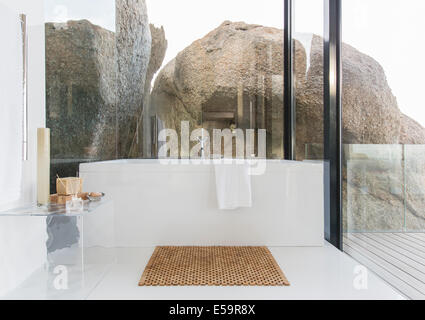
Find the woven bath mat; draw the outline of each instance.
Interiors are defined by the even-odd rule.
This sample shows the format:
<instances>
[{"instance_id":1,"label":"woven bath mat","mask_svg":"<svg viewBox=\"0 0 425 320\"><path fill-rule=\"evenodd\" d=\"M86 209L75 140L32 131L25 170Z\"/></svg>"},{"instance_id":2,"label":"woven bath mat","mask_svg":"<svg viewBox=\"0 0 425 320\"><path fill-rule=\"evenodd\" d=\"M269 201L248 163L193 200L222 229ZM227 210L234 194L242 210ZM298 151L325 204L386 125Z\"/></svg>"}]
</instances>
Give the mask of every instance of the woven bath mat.
<instances>
[{"instance_id":1,"label":"woven bath mat","mask_svg":"<svg viewBox=\"0 0 425 320\"><path fill-rule=\"evenodd\" d=\"M289 286L290 284L267 247L157 247L143 273L139 286Z\"/></svg>"}]
</instances>

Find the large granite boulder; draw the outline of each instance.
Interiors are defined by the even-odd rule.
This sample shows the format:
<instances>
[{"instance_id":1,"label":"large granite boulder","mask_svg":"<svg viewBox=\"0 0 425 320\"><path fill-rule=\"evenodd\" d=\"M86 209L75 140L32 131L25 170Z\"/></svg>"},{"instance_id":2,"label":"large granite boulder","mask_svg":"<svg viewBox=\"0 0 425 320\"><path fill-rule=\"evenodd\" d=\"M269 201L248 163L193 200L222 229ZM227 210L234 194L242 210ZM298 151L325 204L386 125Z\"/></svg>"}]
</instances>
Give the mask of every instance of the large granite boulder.
<instances>
[{"instance_id":1,"label":"large granite boulder","mask_svg":"<svg viewBox=\"0 0 425 320\"><path fill-rule=\"evenodd\" d=\"M46 72L47 94L47 124L52 130L52 159L76 159L78 163L84 159L99 159L103 160L141 156L143 145L143 134L141 121L144 110L148 114L149 93L153 76L160 67L164 58L167 45L163 28L157 28L149 24L145 0L128 1L124 0L116 0L116 33L108 31L85 20L58 24L46 23Z\"/></svg>"},{"instance_id":2,"label":"large granite boulder","mask_svg":"<svg viewBox=\"0 0 425 320\"><path fill-rule=\"evenodd\" d=\"M114 65L114 33L92 24L88 20L70 21L66 23L46 23L45 27L46 51L46 95L47 125L51 130L52 159L82 159L97 156L92 143L95 137L95 129L103 114L111 113L114 109L116 101L116 75Z\"/></svg>"},{"instance_id":3,"label":"large granite boulder","mask_svg":"<svg viewBox=\"0 0 425 320\"><path fill-rule=\"evenodd\" d=\"M274 148L269 148L268 156L282 156L283 111L281 105L283 98L283 30L238 22L225 22L203 38L195 42L178 54L178 56L162 69L156 80L152 93L152 103L158 115L165 122L165 127L180 130L181 120L189 121L192 129L202 126L207 129L217 129L228 128L233 124L241 128L249 128L253 121L258 128L274 128L268 131L268 139L273 141ZM297 46L297 71L301 75L305 74L306 62L305 52L303 46ZM255 121L250 116L251 109L256 114ZM296 79L304 78L300 76Z\"/></svg>"},{"instance_id":4,"label":"large granite boulder","mask_svg":"<svg viewBox=\"0 0 425 320\"><path fill-rule=\"evenodd\" d=\"M137 139L138 131L138 122L142 115L145 91L145 87L151 54L152 42L152 38L150 26L148 20L147 10L145 0L116 0L116 33L115 37L117 70L117 126L118 140L116 145L118 158L126 158L130 157L130 150Z\"/></svg>"},{"instance_id":5,"label":"large granite boulder","mask_svg":"<svg viewBox=\"0 0 425 320\"><path fill-rule=\"evenodd\" d=\"M401 144L425 144L425 131L423 127L419 123L407 116L401 113L401 117L400 121L401 125L400 131L399 142Z\"/></svg>"},{"instance_id":6,"label":"large granite boulder","mask_svg":"<svg viewBox=\"0 0 425 320\"><path fill-rule=\"evenodd\" d=\"M342 52L343 70L343 90L342 97L344 110L343 115L343 142L353 144L398 144L401 139L401 113L398 107L397 102L387 82L385 73L381 65L372 58L364 54L347 44L343 44ZM306 80L297 90L297 140L298 144L297 151L298 158L305 158L305 144L321 144L323 140L323 38L313 35L310 51L310 67L308 71Z\"/></svg>"},{"instance_id":7,"label":"large granite boulder","mask_svg":"<svg viewBox=\"0 0 425 320\"><path fill-rule=\"evenodd\" d=\"M118 96L118 117L125 117L129 114L133 114L142 106L146 77L149 66L151 51L152 38L147 13L146 4L144 0L136 1L116 0L116 32L115 37L117 68L118 68L117 78Z\"/></svg>"},{"instance_id":8,"label":"large granite boulder","mask_svg":"<svg viewBox=\"0 0 425 320\"><path fill-rule=\"evenodd\" d=\"M143 156L147 158L155 157L152 147L152 141L154 141L154 137L152 137L152 117L156 116L155 110L151 106L151 99L152 81L155 75L162 66L166 53L168 45L165 35L164 27L158 28L151 24L150 27L150 31L152 36L151 55L146 77L144 93L143 114L142 121L143 131L139 132L143 135L138 139L143 142ZM134 156L140 156L140 151L139 154Z\"/></svg>"},{"instance_id":9,"label":"large granite boulder","mask_svg":"<svg viewBox=\"0 0 425 320\"><path fill-rule=\"evenodd\" d=\"M163 63L166 53L168 45L165 35L165 31L163 27L158 28L151 24L150 25L150 31L152 39L151 48L151 53L148 68L146 75L145 88L145 97L149 96L152 88L152 81L154 76L161 67Z\"/></svg>"},{"instance_id":10,"label":"large granite boulder","mask_svg":"<svg viewBox=\"0 0 425 320\"><path fill-rule=\"evenodd\" d=\"M282 30L247 24L241 22L235 23L226 21L222 25L188 47L166 66L161 71L155 83L152 94L152 100L158 114L169 128L179 128L180 121L187 120L195 127L208 124L208 120L204 116L211 112L236 112L241 87L245 95L262 99L270 92L270 100L281 101L283 96L283 37ZM343 44L343 100L344 112L343 117L344 143L357 144L372 144L425 143L425 131L420 125L400 112L397 102L388 84L384 70L378 62L347 44ZM323 140L323 38L314 35L311 39L309 69L306 65L306 52L301 42L296 41L296 75L297 129L298 159L305 159L305 144L321 144ZM282 109L281 104L276 104L276 109ZM223 125L229 124L223 120ZM214 120L213 125L219 124Z\"/></svg>"}]
</instances>

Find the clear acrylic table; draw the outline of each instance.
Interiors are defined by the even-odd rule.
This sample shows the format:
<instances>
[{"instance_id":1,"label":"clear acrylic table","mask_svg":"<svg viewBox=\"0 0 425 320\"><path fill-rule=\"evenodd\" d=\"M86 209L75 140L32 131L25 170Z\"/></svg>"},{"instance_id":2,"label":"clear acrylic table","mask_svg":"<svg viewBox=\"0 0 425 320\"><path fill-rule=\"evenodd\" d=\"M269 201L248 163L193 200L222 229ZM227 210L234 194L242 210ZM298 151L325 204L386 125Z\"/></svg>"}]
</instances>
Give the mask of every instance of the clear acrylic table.
<instances>
[{"instance_id":1,"label":"clear acrylic table","mask_svg":"<svg viewBox=\"0 0 425 320\"><path fill-rule=\"evenodd\" d=\"M85 201L82 212L67 213L65 205L50 204L43 206L31 205L0 212L0 217L13 217L17 219L30 216L46 220L46 243L35 244L46 247L46 256L45 263L22 284L1 299L85 299L101 280L109 269L116 261L115 243L114 212L112 201L103 200L99 202Z\"/></svg>"}]
</instances>

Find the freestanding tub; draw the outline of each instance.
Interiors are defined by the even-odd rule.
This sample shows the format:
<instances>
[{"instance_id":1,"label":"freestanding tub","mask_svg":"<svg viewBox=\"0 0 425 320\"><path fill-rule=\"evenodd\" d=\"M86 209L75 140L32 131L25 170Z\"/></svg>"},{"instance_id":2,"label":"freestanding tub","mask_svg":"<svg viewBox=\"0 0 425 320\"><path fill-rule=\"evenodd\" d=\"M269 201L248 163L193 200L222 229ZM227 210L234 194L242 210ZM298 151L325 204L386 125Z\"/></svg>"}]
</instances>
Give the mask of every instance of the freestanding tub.
<instances>
[{"instance_id":1,"label":"freestanding tub","mask_svg":"<svg viewBox=\"0 0 425 320\"><path fill-rule=\"evenodd\" d=\"M118 247L136 247L166 245L233 245L237 246L250 245L283 246L322 246L324 241L323 163L278 161L267 160L266 172L262 175L252 177L252 190L253 204L252 208L243 208L232 211L222 211L217 208L214 164L184 164L176 160L167 165L161 164L159 160L120 160L80 164L80 175L84 180L84 189L88 191L102 191L114 201L116 241Z\"/></svg>"}]
</instances>

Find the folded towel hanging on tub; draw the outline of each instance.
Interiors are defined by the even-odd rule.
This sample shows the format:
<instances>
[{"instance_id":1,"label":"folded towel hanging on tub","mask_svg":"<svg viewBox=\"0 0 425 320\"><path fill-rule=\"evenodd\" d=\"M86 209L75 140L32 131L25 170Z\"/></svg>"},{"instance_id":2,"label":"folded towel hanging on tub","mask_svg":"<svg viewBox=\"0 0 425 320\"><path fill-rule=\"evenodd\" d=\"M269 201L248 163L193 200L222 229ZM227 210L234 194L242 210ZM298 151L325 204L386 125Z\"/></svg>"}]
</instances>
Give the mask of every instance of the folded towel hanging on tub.
<instances>
[{"instance_id":1,"label":"folded towel hanging on tub","mask_svg":"<svg viewBox=\"0 0 425 320\"><path fill-rule=\"evenodd\" d=\"M214 161L216 184L216 191L219 210L233 210L245 207L252 207L251 173L250 172L251 168L248 161L242 161L244 162L234 160L229 163L229 160L221 161Z\"/></svg>"}]
</instances>

